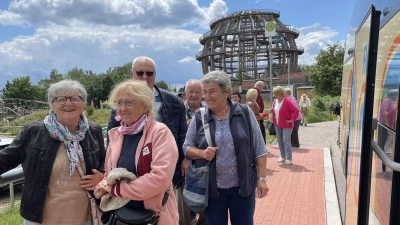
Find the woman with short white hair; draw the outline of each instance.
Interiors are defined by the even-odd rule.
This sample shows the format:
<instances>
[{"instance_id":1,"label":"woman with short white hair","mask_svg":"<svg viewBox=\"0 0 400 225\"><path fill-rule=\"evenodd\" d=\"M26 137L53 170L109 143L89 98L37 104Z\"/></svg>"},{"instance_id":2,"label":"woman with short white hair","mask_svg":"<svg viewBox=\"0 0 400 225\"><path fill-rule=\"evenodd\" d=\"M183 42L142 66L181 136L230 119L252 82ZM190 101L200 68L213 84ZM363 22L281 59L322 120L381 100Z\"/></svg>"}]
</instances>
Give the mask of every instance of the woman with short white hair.
<instances>
[{"instance_id":1,"label":"woman with short white hair","mask_svg":"<svg viewBox=\"0 0 400 225\"><path fill-rule=\"evenodd\" d=\"M95 123L89 122L83 113L87 100L87 93L83 85L77 81L69 80L63 80L50 86L48 90L48 102L50 106L50 113L43 121L33 122L24 126L12 143L0 152L0 174L12 169L21 164L24 171L24 186L21 200L20 213L24 220L24 225L51 225L55 224L88 225L92 223L89 211L89 200L87 190L91 194L95 187L103 178L105 154L105 149L101 126ZM79 174L79 168L86 174L81 178Z\"/></svg>"},{"instance_id":2,"label":"woman with short white hair","mask_svg":"<svg viewBox=\"0 0 400 225\"><path fill-rule=\"evenodd\" d=\"M231 91L231 82L229 77L224 71L213 71L206 74L201 80L205 100L207 104L204 115L204 121L209 123L211 140L214 147L209 146L206 140L200 112L198 109L191 120L183 147L186 157L192 159L197 168L209 163L210 169L208 205L204 212L208 225L217 225L228 224L228 214L232 224L254 224L255 197L264 197L268 191L266 180L266 164L267 154L257 120L247 105L237 103L229 99Z\"/></svg>"}]
</instances>

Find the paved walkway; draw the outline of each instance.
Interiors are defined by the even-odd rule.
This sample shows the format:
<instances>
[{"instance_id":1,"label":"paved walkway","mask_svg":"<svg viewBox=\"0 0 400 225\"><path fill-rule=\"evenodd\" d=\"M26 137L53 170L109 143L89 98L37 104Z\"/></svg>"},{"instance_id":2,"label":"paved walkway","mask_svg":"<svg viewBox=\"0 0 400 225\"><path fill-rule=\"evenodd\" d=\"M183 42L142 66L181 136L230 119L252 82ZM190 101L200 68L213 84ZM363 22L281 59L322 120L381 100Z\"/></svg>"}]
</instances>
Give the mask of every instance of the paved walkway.
<instances>
[{"instance_id":1,"label":"paved walkway","mask_svg":"<svg viewBox=\"0 0 400 225\"><path fill-rule=\"evenodd\" d=\"M305 224L326 225L326 219L324 173L324 153L322 148L316 148L312 147L293 149L293 165L287 165L277 162L279 155L279 149L277 145L272 145L267 147L269 152L267 164L267 173L268 185L270 190L267 196L262 199L257 199L256 203L255 220L255 225L265 225L270 224L275 225L279 224L283 225L288 224Z\"/></svg>"}]
</instances>

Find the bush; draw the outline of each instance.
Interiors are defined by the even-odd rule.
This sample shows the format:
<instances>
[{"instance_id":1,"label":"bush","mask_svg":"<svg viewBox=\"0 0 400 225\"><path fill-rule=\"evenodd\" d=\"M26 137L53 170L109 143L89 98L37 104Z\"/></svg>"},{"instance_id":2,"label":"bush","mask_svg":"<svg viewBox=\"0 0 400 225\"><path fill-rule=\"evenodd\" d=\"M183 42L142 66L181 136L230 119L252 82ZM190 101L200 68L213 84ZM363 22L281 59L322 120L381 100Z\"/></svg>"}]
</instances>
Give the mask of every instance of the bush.
<instances>
[{"instance_id":1,"label":"bush","mask_svg":"<svg viewBox=\"0 0 400 225\"><path fill-rule=\"evenodd\" d=\"M109 102L107 101L106 101L101 104L103 109L112 109L112 108Z\"/></svg>"},{"instance_id":2,"label":"bush","mask_svg":"<svg viewBox=\"0 0 400 225\"><path fill-rule=\"evenodd\" d=\"M333 97L332 97L328 95L326 96L316 96L316 97L312 99L312 103L311 104L312 106L310 111L307 117L307 123L315 123L319 122L332 121L337 119L337 116L333 114L336 105L339 100L339 96Z\"/></svg>"},{"instance_id":3,"label":"bush","mask_svg":"<svg viewBox=\"0 0 400 225\"><path fill-rule=\"evenodd\" d=\"M336 105L340 98L339 96L333 97L332 97L328 95L326 96L316 96L316 97L312 99L312 103L311 103L314 109L317 109L321 111L330 111L330 112L334 111Z\"/></svg>"},{"instance_id":4,"label":"bush","mask_svg":"<svg viewBox=\"0 0 400 225\"><path fill-rule=\"evenodd\" d=\"M86 112L88 116L94 115L93 114L95 109L94 108L92 105L88 105L86 108Z\"/></svg>"}]
</instances>

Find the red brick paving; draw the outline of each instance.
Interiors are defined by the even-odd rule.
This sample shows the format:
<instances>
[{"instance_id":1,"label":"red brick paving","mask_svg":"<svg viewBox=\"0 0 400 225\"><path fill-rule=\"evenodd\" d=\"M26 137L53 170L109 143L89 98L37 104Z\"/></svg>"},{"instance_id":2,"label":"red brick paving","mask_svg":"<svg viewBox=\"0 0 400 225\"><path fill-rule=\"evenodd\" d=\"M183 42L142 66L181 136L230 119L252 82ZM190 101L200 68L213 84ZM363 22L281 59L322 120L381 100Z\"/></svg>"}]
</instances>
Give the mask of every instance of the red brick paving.
<instances>
[{"instance_id":1,"label":"red brick paving","mask_svg":"<svg viewBox=\"0 0 400 225\"><path fill-rule=\"evenodd\" d=\"M279 225L307 224L326 225L324 182L324 172L323 149L319 148L303 148L293 149L293 165L287 165L277 162L279 155L279 148L275 145L267 147L269 153L267 164L267 183L270 190L267 196L262 199L256 199L255 221L255 225Z\"/></svg>"}]
</instances>

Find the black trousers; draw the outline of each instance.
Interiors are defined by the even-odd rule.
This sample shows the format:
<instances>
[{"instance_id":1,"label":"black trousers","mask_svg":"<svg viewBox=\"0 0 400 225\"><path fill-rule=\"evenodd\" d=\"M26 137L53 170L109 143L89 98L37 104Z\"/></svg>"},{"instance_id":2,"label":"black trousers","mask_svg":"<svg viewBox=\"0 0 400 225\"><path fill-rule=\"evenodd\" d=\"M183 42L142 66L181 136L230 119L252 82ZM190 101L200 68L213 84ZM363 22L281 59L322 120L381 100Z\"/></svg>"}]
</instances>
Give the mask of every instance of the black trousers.
<instances>
[{"instance_id":1,"label":"black trousers","mask_svg":"<svg viewBox=\"0 0 400 225\"><path fill-rule=\"evenodd\" d=\"M264 142L266 143L266 133L264 124L264 120L260 120L260 128L263 138Z\"/></svg>"},{"instance_id":2,"label":"black trousers","mask_svg":"<svg viewBox=\"0 0 400 225\"><path fill-rule=\"evenodd\" d=\"M294 126L292 131L291 138L292 147L300 147L299 139L298 134L299 127L301 122L301 120L297 120L294 122Z\"/></svg>"}]
</instances>

